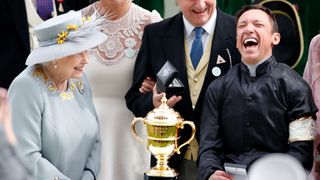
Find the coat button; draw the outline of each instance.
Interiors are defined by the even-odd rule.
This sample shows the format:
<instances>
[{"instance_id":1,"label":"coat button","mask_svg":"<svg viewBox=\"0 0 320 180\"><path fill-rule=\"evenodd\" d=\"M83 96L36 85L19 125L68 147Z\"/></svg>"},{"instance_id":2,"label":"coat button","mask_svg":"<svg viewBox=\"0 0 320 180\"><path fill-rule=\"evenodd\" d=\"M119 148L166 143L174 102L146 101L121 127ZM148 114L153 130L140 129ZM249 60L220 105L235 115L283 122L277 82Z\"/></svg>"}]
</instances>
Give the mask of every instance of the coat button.
<instances>
[{"instance_id":1,"label":"coat button","mask_svg":"<svg viewBox=\"0 0 320 180\"><path fill-rule=\"evenodd\" d=\"M194 77L193 80L194 82L198 82L198 78Z\"/></svg>"}]
</instances>

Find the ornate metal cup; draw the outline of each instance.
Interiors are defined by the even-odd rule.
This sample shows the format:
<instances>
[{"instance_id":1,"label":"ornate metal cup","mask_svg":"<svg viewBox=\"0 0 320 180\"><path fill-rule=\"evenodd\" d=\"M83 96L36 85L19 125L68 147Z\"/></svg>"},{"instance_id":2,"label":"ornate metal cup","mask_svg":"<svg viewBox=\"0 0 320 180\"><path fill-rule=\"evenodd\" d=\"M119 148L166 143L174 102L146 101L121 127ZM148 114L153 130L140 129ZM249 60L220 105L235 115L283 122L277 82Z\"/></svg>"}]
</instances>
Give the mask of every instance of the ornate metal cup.
<instances>
[{"instance_id":1,"label":"ornate metal cup","mask_svg":"<svg viewBox=\"0 0 320 180\"><path fill-rule=\"evenodd\" d=\"M195 126L193 122L189 121L183 121L183 120L179 113L175 111L167 105L166 100L167 102L165 95L162 99L162 104L158 107L149 112L145 118L137 117L139 118L134 118L131 124L131 129L134 137L139 141L145 145L145 141L139 137L136 133L135 126L138 121L142 121L146 127L147 133L147 142L146 144L147 148L157 160L157 165L146 172L146 176L159 177L174 177L178 176L178 172L168 166L168 159L176 152L180 155L180 149L184 146L190 143L190 141L194 138L195 132ZM179 129L183 129L186 124L191 126L192 130L192 134L188 141L184 142L182 145L178 146L179 133Z\"/></svg>"}]
</instances>

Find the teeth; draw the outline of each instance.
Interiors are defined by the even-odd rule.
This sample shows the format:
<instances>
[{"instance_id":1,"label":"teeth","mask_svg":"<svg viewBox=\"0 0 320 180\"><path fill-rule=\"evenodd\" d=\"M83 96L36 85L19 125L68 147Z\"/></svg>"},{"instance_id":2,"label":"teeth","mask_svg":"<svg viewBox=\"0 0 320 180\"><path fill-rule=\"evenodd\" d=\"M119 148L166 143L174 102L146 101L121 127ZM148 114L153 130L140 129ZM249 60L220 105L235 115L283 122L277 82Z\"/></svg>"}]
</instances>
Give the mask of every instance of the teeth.
<instances>
[{"instance_id":1,"label":"teeth","mask_svg":"<svg viewBox=\"0 0 320 180\"><path fill-rule=\"evenodd\" d=\"M254 38L248 38L246 39L245 39L243 43L244 47L253 46L259 45L258 44L258 40Z\"/></svg>"},{"instance_id":2,"label":"teeth","mask_svg":"<svg viewBox=\"0 0 320 180\"><path fill-rule=\"evenodd\" d=\"M200 11L202 10L192 10L196 13L202 13L206 11L208 9L203 9L205 10Z\"/></svg>"},{"instance_id":3,"label":"teeth","mask_svg":"<svg viewBox=\"0 0 320 180\"><path fill-rule=\"evenodd\" d=\"M258 43L256 39L252 38L247 38L249 39L245 39L244 44L251 43L249 42L254 43Z\"/></svg>"}]
</instances>

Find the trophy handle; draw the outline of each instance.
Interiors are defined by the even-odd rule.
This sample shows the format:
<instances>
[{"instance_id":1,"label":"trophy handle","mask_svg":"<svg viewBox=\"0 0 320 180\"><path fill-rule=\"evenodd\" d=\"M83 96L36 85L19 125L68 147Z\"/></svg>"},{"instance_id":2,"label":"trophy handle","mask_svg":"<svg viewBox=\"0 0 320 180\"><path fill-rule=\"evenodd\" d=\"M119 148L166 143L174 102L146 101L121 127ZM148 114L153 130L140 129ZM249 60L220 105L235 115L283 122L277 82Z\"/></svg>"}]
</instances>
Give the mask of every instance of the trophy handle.
<instances>
[{"instance_id":1,"label":"trophy handle","mask_svg":"<svg viewBox=\"0 0 320 180\"><path fill-rule=\"evenodd\" d=\"M192 134L190 138L188 139L190 140L188 140L177 148L176 150L177 154L180 154L180 149L184 146L190 143L193 138L194 138L196 130L194 123L190 121L183 121L179 126L179 128L183 129L185 124L189 125L190 127L191 125L192 130Z\"/></svg>"},{"instance_id":2,"label":"trophy handle","mask_svg":"<svg viewBox=\"0 0 320 180\"><path fill-rule=\"evenodd\" d=\"M133 135L137 140L143 144L145 143L143 139L138 136L136 132L135 127L136 122L141 121L143 122L144 120L145 119L140 117L138 118L134 118L132 122L131 123L131 131Z\"/></svg>"}]
</instances>

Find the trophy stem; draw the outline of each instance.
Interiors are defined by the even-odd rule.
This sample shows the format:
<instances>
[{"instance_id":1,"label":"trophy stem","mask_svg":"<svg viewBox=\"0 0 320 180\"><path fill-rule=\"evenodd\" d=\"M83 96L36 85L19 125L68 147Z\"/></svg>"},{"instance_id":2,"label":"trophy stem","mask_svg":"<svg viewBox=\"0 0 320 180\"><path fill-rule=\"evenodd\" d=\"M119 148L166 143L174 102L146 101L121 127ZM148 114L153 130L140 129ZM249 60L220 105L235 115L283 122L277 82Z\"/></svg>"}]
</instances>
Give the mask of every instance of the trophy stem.
<instances>
[{"instance_id":1,"label":"trophy stem","mask_svg":"<svg viewBox=\"0 0 320 180\"><path fill-rule=\"evenodd\" d=\"M168 156L160 155L156 155L157 163L157 165L145 173L149 176L164 177L177 177L178 175L178 173L173 169L168 166L168 161L169 157Z\"/></svg>"},{"instance_id":2,"label":"trophy stem","mask_svg":"<svg viewBox=\"0 0 320 180\"><path fill-rule=\"evenodd\" d=\"M172 168L169 168L168 163L168 158L167 156L159 155L157 157L157 166L156 164L157 169L159 169L161 171L165 171L167 170Z\"/></svg>"}]
</instances>

